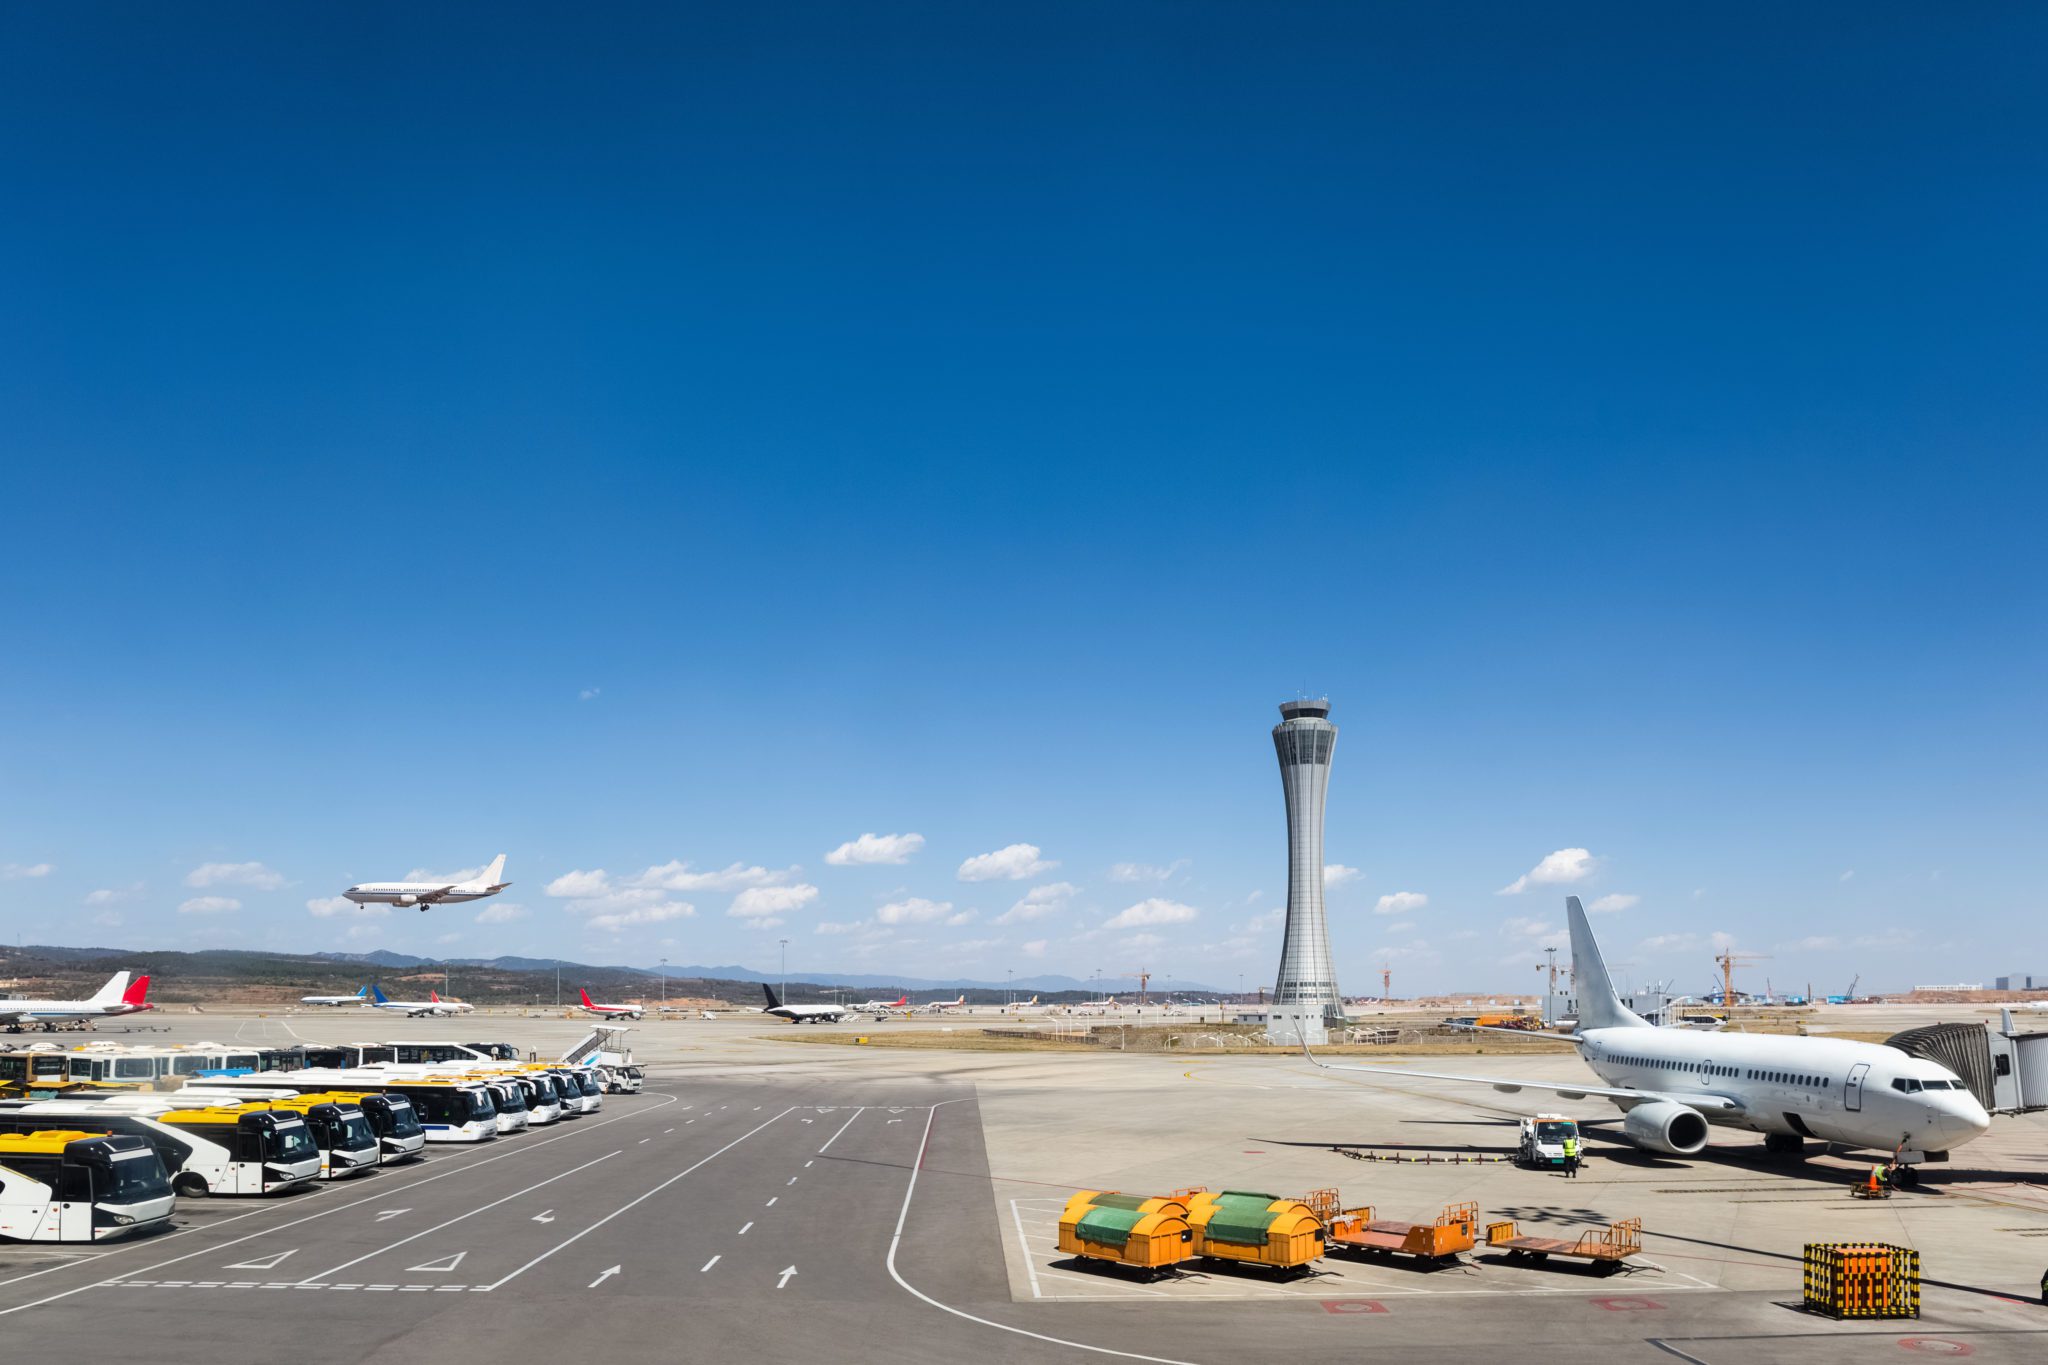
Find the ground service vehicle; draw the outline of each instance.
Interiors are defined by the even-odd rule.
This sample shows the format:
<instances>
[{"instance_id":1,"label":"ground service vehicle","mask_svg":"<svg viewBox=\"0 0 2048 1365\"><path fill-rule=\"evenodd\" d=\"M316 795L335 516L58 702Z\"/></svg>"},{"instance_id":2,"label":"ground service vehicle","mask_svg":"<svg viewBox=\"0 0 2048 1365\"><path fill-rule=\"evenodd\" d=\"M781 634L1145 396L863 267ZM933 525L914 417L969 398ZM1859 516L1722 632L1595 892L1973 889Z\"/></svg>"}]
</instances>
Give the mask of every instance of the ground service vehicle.
<instances>
[{"instance_id":1,"label":"ground service vehicle","mask_svg":"<svg viewBox=\"0 0 2048 1365\"><path fill-rule=\"evenodd\" d=\"M255 1077L196 1077L177 1095L218 1093L225 1096L246 1099L288 1098L323 1094L334 1102L359 1106L379 1144L382 1165L419 1158L424 1149L426 1135L410 1101L401 1095L334 1083L330 1078L311 1082L290 1080L275 1074Z\"/></svg>"},{"instance_id":2,"label":"ground service vehicle","mask_svg":"<svg viewBox=\"0 0 2048 1365\"><path fill-rule=\"evenodd\" d=\"M199 1106L167 1096L111 1095L99 1098L0 1102L0 1134L48 1132L85 1127L141 1137L156 1151L170 1177L174 1192L183 1195L263 1195L283 1192L318 1178L321 1156L303 1115L229 1103Z\"/></svg>"},{"instance_id":3,"label":"ground service vehicle","mask_svg":"<svg viewBox=\"0 0 2048 1365\"><path fill-rule=\"evenodd\" d=\"M517 1080L507 1077L478 1078L491 1093L497 1112L498 1131L500 1135L521 1131L529 1126L530 1118L526 1102L526 1090Z\"/></svg>"},{"instance_id":4,"label":"ground service vehicle","mask_svg":"<svg viewBox=\"0 0 2048 1365\"><path fill-rule=\"evenodd\" d=\"M351 1177L380 1164L381 1145L366 1115L352 1097L333 1093L314 1093L293 1098L255 1101L276 1111L293 1111L305 1118L320 1156L320 1178L326 1181Z\"/></svg>"},{"instance_id":5,"label":"ground service vehicle","mask_svg":"<svg viewBox=\"0 0 2048 1365\"><path fill-rule=\"evenodd\" d=\"M584 1068L553 1067L549 1072L561 1087L565 1102L565 1109L580 1114L593 1113L601 1107L602 1091L592 1073Z\"/></svg>"},{"instance_id":6,"label":"ground service vehicle","mask_svg":"<svg viewBox=\"0 0 2048 1365\"><path fill-rule=\"evenodd\" d=\"M66 1055L59 1051L24 1051L0 1053L0 1098L26 1098L33 1094L55 1094L70 1087Z\"/></svg>"},{"instance_id":7,"label":"ground service vehicle","mask_svg":"<svg viewBox=\"0 0 2048 1365\"><path fill-rule=\"evenodd\" d=\"M167 1078L184 1078L207 1072L251 1073L261 1068L261 1055L254 1050L149 1048L145 1049L93 1049L66 1053L69 1077L75 1081L122 1084L137 1088L146 1087Z\"/></svg>"},{"instance_id":8,"label":"ground service vehicle","mask_svg":"<svg viewBox=\"0 0 2048 1365\"><path fill-rule=\"evenodd\" d=\"M1565 1165L1565 1140L1579 1137L1576 1122L1558 1114L1539 1114L1520 1119L1520 1134L1517 1155L1518 1164L1538 1167Z\"/></svg>"},{"instance_id":9,"label":"ground service vehicle","mask_svg":"<svg viewBox=\"0 0 2048 1365\"><path fill-rule=\"evenodd\" d=\"M477 1142L497 1137L496 1108L489 1091L473 1080L412 1068L374 1066L350 1069L271 1073L241 1082L249 1090L284 1088L302 1093L375 1091L407 1100L427 1142ZM236 1081L202 1078L200 1083L236 1089Z\"/></svg>"},{"instance_id":10,"label":"ground service vehicle","mask_svg":"<svg viewBox=\"0 0 2048 1365\"><path fill-rule=\"evenodd\" d=\"M166 1170L155 1149L141 1137L55 1129L39 1132L0 1135L0 1240L81 1243L107 1240L155 1227L169 1220L175 1201Z\"/></svg>"}]
</instances>

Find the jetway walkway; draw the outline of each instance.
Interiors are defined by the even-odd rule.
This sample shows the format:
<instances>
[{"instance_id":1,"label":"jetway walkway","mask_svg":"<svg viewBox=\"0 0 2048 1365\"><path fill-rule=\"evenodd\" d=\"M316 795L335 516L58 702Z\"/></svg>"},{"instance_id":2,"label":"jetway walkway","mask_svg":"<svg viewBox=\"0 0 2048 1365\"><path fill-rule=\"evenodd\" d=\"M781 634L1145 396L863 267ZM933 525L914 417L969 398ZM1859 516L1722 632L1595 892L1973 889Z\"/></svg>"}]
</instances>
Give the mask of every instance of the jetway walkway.
<instances>
[{"instance_id":1,"label":"jetway walkway","mask_svg":"<svg viewBox=\"0 0 2048 1365\"><path fill-rule=\"evenodd\" d=\"M1907 1030L1888 1038L1886 1043L1911 1055L1938 1063L1958 1075L1988 1113L2012 1115L2048 1109L2048 1032L2018 1033L2010 1010L2005 1010L1998 1027L1964 1023L1943 1023Z\"/></svg>"}]
</instances>

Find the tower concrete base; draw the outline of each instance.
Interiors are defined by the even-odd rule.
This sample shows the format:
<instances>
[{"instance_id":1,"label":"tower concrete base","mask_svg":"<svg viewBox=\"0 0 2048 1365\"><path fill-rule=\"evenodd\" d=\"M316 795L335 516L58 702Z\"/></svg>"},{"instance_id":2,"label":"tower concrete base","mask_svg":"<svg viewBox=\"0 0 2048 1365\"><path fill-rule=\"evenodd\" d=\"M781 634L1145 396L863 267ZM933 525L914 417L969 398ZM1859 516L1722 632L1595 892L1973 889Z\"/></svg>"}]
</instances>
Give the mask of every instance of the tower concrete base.
<instances>
[{"instance_id":1,"label":"tower concrete base","mask_svg":"<svg viewBox=\"0 0 2048 1365\"><path fill-rule=\"evenodd\" d=\"M1327 1022L1322 1007L1318 1004L1298 1009L1284 1006L1274 1006L1268 1015L1265 1039L1269 1044L1291 1046L1321 1046L1328 1042Z\"/></svg>"}]
</instances>

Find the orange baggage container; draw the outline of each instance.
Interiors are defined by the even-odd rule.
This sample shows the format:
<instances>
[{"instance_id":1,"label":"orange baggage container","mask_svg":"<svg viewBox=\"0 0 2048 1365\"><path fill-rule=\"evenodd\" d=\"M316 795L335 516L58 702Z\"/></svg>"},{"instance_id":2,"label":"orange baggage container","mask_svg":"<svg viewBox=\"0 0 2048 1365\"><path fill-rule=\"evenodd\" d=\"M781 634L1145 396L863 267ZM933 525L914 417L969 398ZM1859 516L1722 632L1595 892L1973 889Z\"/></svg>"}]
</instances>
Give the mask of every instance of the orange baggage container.
<instances>
[{"instance_id":1,"label":"orange baggage container","mask_svg":"<svg viewBox=\"0 0 2048 1365\"><path fill-rule=\"evenodd\" d=\"M1193 1233L1180 1205L1172 1200L1143 1200L1099 1192L1084 1192L1070 1199L1061 1219L1057 1241L1059 1250L1069 1255L1157 1272L1186 1260L1194 1254ZM1161 1204L1162 1208L1119 1207L1125 1204ZM1085 1202L1090 1199L1113 1202Z\"/></svg>"},{"instance_id":2,"label":"orange baggage container","mask_svg":"<svg viewBox=\"0 0 2048 1365\"><path fill-rule=\"evenodd\" d=\"M1187 1217L1194 1232L1194 1254L1212 1259L1262 1265L1281 1270L1299 1269L1325 1256L1325 1227L1308 1203L1264 1193L1240 1191L1200 1192L1192 1196Z\"/></svg>"}]
</instances>

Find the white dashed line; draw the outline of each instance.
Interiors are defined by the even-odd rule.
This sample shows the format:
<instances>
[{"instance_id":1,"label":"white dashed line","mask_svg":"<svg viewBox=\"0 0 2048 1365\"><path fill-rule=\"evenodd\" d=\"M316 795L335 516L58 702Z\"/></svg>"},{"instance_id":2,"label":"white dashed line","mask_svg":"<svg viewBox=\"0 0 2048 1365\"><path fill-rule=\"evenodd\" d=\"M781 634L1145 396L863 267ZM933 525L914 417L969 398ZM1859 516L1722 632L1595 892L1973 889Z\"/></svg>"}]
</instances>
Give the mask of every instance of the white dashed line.
<instances>
[{"instance_id":1,"label":"white dashed line","mask_svg":"<svg viewBox=\"0 0 2048 1365\"><path fill-rule=\"evenodd\" d=\"M700 1273L707 1272L717 1264L722 1257L721 1255L714 1255L704 1266L700 1268Z\"/></svg>"}]
</instances>

